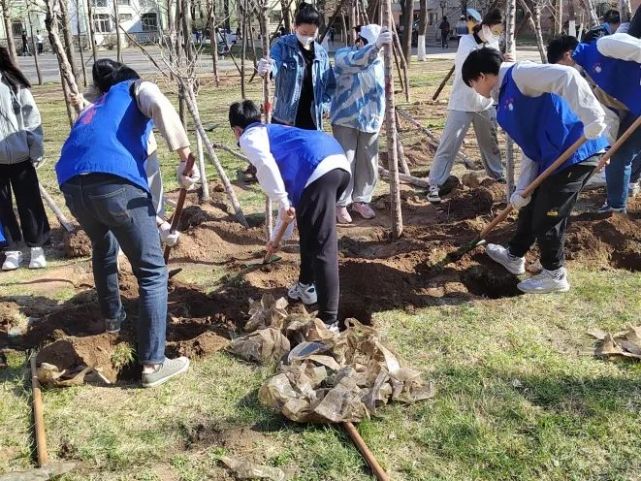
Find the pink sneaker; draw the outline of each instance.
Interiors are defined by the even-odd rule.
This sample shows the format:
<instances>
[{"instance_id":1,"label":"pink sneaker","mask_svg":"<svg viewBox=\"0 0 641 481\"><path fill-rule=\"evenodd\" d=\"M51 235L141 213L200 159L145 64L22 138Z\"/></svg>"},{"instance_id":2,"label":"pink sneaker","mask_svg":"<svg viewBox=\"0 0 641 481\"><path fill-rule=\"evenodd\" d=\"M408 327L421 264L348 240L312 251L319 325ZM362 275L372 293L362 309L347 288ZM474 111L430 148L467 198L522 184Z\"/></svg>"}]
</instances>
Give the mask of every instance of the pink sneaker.
<instances>
[{"instance_id":1,"label":"pink sneaker","mask_svg":"<svg viewBox=\"0 0 641 481\"><path fill-rule=\"evenodd\" d=\"M373 219L376 215L373 209L366 203L355 202L352 206L353 211L357 212L359 215L365 219Z\"/></svg>"},{"instance_id":2,"label":"pink sneaker","mask_svg":"<svg viewBox=\"0 0 641 481\"><path fill-rule=\"evenodd\" d=\"M347 207L337 206L336 212L337 222L340 224L348 224L352 222L352 218L346 208Z\"/></svg>"}]
</instances>

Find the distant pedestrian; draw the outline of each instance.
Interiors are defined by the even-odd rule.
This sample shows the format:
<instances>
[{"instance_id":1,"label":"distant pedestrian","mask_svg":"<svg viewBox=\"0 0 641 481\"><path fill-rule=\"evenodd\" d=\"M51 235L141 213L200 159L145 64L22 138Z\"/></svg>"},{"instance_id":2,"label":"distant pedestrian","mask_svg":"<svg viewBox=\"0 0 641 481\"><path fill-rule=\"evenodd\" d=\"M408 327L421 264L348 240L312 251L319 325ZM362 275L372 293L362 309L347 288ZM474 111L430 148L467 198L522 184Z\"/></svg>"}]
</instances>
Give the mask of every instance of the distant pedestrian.
<instances>
[{"instance_id":1,"label":"distant pedestrian","mask_svg":"<svg viewBox=\"0 0 641 481\"><path fill-rule=\"evenodd\" d=\"M37 54L42 54L44 50L44 39L40 32L40 30L38 30L36 34Z\"/></svg>"},{"instance_id":2,"label":"distant pedestrian","mask_svg":"<svg viewBox=\"0 0 641 481\"><path fill-rule=\"evenodd\" d=\"M31 54L29 50L28 40L27 33L26 31L23 31L21 35L22 43L22 56L30 56Z\"/></svg>"},{"instance_id":3,"label":"distant pedestrian","mask_svg":"<svg viewBox=\"0 0 641 481\"><path fill-rule=\"evenodd\" d=\"M448 38L451 28L446 15L444 16L439 26L439 29L441 33L441 45L442 49L449 48Z\"/></svg>"}]
</instances>

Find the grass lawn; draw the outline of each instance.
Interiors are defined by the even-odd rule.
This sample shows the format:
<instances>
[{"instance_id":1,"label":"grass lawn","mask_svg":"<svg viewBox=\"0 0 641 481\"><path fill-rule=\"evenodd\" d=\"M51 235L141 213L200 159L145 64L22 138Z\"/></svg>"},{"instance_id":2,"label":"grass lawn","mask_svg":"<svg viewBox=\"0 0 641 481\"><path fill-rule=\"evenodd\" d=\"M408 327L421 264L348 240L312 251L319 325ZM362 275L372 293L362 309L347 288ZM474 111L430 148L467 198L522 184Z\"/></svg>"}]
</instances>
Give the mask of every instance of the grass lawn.
<instances>
[{"instance_id":1,"label":"grass lawn","mask_svg":"<svg viewBox=\"0 0 641 481\"><path fill-rule=\"evenodd\" d=\"M518 480L605 481L641 479L641 365L606 362L590 356L592 342L585 333L595 327L615 331L637 322L641 306L641 276L623 270L596 270L574 263L571 267L572 290L564 295L484 300L419 309L409 313L402 309L374 313L375 324L398 353L437 385L435 399L410 406L396 404L381 409L377 416L359 425L360 432L393 480L418 481ZM60 478L67 481L94 480L149 481L235 479L217 462L220 455L239 456L282 468L293 481L344 481L373 479L348 437L337 427L297 425L260 406L256 392L273 368L250 365L221 352L210 357L195 360L189 374L160 388L146 391L131 386L105 387L86 386L44 391L44 408L50 457L78 462L78 468ZM8 367L0 370L0 474L31 467L31 399L24 353L10 353ZM62 96L54 85L33 88L44 119L48 162L41 170L41 181L57 194L52 167L68 131ZM200 106L204 120L220 125L210 135L218 142L235 145L226 123L227 104L238 98L239 86L231 85L215 89L208 84L201 91ZM432 61L412 67L413 101L428 100L450 65L446 62ZM12 274L0 274L0 301L35 293L30 285L18 284L31 279L27 270ZM246 213L261 211L262 199L255 187L238 193ZM167 190L176 187L172 168L176 161L162 144L161 156ZM211 284L201 269L187 267L183 278L206 288ZM59 303L73 297L74 291L68 288L38 294ZM442 107L421 120L439 130L444 122ZM219 154L231 177L242 164L227 154ZM260 99L260 85L256 81L249 90L251 98ZM69 260L53 258L52 269L69 264Z\"/></svg>"}]
</instances>

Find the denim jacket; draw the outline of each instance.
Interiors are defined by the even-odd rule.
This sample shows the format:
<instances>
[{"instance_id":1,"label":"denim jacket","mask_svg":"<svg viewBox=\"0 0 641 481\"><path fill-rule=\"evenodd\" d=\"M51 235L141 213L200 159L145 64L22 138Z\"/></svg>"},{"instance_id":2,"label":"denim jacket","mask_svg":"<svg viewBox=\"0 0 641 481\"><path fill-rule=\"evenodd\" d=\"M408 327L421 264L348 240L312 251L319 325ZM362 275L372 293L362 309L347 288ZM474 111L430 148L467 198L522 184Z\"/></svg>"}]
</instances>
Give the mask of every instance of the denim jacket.
<instances>
[{"instance_id":1,"label":"denim jacket","mask_svg":"<svg viewBox=\"0 0 641 481\"><path fill-rule=\"evenodd\" d=\"M305 61L299 47L296 35L291 34L279 38L271 48L270 55L274 62L272 73L275 80L274 119L287 124L294 125L302 89ZM322 121L323 113L329 110L329 104L335 89L335 81L334 74L329 62L329 57L326 51L319 43L315 42L314 47L315 57L312 69L312 81L314 89L314 99L312 116L318 129L322 131Z\"/></svg>"},{"instance_id":2,"label":"denim jacket","mask_svg":"<svg viewBox=\"0 0 641 481\"><path fill-rule=\"evenodd\" d=\"M374 45L356 49L349 47L338 50L335 56L335 70L337 85L336 92L332 101L331 114L331 124L352 128L367 133L378 133L382 125L385 108L385 92L383 60L379 56L379 49Z\"/></svg>"}]
</instances>

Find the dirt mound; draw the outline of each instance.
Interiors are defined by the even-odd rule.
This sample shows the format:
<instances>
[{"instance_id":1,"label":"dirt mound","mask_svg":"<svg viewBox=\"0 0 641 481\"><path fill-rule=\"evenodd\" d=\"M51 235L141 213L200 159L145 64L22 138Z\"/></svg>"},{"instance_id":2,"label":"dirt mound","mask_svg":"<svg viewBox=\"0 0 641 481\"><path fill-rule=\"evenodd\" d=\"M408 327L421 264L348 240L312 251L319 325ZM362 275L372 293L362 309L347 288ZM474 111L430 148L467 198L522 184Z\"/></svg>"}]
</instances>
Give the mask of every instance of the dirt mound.
<instances>
[{"instance_id":1,"label":"dirt mound","mask_svg":"<svg viewBox=\"0 0 641 481\"><path fill-rule=\"evenodd\" d=\"M196 205L191 205L183 209L178 230L182 231L186 231L191 228L195 227L209 220L213 220L213 216L203 210L200 206Z\"/></svg>"},{"instance_id":2,"label":"dirt mound","mask_svg":"<svg viewBox=\"0 0 641 481\"><path fill-rule=\"evenodd\" d=\"M490 214L494 203L494 197L492 191L484 187L480 187L472 189L457 189L453 191L449 199L442 204L442 212L447 221L455 221L474 218Z\"/></svg>"},{"instance_id":3,"label":"dirt mound","mask_svg":"<svg viewBox=\"0 0 641 481\"><path fill-rule=\"evenodd\" d=\"M22 321L23 317L20 312L20 305L15 302L0 302L0 328L8 330L10 328L18 324Z\"/></svg>"},{"instance_id":4,"label":"dirt mound","mask_svg":"<svg viewBox=\"0 0 641 481\"><path fill-rule=\"evenodd\" d=\"M63 245L64 255L69 258L84 257L90 256L92 252L91 242L84 230L78 229L72 233L64 232L63 237Z\"/></svg>"}]
</instances>

